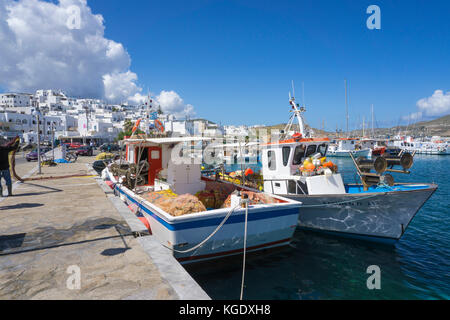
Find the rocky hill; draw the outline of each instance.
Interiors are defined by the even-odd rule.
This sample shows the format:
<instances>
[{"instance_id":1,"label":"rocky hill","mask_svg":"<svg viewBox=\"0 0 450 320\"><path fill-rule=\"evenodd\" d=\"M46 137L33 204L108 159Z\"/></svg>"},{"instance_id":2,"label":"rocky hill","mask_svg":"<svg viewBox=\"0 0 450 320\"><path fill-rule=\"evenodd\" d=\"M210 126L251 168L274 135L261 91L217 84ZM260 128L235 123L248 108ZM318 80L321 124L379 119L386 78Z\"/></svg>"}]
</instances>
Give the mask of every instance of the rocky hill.
<instances>
[{"instance_id":1,"label":"rocky hill","mask_svg":"<svg viewBox=\"0 0 450 320\"><path fill-rule=\"evenodd\" d=\"M437 119L429 121L424 121L409 125L410 126L398 126L390 128L377 128L374 130L376 136L393 136L401 133L402 135L425 136L433 136L450 137L450 114ZM339 135L335 132L329 132L313 128L314 132L317 137L325 136L334 137ZM266 126L265 129L272 130L283 130L287 124L278 124L280 125ZM350 136L354 136L357 137L362 136L362 130L355 130L350 132Z\"/></svg>"}]
</instances>

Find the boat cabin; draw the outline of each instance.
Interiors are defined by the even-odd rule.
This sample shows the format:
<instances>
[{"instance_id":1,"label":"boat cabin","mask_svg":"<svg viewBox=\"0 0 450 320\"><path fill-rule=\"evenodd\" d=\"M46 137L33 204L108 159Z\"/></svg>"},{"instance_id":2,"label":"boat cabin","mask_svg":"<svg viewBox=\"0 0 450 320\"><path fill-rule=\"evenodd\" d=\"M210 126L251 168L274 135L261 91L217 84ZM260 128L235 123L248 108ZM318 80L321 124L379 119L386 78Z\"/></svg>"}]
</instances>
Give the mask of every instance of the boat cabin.
<instances>
[{"instance_id":1,"label":"boat cabin","mask_svg":"<svg viewBox=\"0 0 450 320\"><path fill-rule=\"evenodd\" d=\"M306 159L313 156L317 156L321 158L326 157L330 140L327 138L319 138L317 139L295 139L282 141L275 143L271 143L263 146L262 155L262 171L264 182L264 191L272 194L285 195L307 194L311 195L316 194L332 194L345 193L345 189L340 174L306 176L299 170Z\"/></svg>"},{"instance_id":2,"label":"boat cabin","mask_svg":"<svg viewBox=\"0 0 450 320\"><path fill-rule=\"evenodd\" d=\"M375 149L374 148L378 147L377 141L373 139L364 138L360 140L359 144L362 148L366 149L365 148Z\"/></svg>"},{"instance_id":3,"label":"boat cabin","mask_svg":"<svg viewBox=\"0 0 450 320\"><path fill-rule=\"evenodd\" d=\"M336 140L335 144L330 146L330 151L350 151L357 150L358 146L358 139L352 138L342 138Z\"/></svg>"},{"instance_id":4,"label":"boat cabin","mask_svg":"<svg viewBox=\"0 0 450 320\"><path fill-rule=\"evenodd\" d=\"M200 142L207 138L197 137L182 137L180 138L163 138L141 139L129 139L125 140L126 150L126 161L130 164L135 164L138 172L142 178L139 186L144 187L152 191L172 190L178 194L183 194L187 193L194 194L199 191L204 189L205 183L201 178L201 163L182 154L186 147L191 147L193 143Z\"/></svg>"}]
</instances>

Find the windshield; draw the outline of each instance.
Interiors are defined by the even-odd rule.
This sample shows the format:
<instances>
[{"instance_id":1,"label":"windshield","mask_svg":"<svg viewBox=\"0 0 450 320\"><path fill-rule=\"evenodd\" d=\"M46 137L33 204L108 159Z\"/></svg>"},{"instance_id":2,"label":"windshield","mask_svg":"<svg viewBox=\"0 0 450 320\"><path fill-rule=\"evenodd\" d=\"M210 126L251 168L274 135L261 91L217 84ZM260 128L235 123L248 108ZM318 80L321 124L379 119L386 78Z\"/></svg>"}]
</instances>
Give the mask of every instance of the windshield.
<instances>
[{"instance_id":1,"label":"windshield","mask_svg":"<svg viewBox=\"0 0 450 320\"><path fill-rule=\"evenodd\" d=\"M305 153L306 147L303 145L299 145L301 146L297 146L294 153L293 165L298 165L302 163L302 159Z\"/></svg>"},{"instance_id":2,"label":"windshield","mask_svg":"<svg viewBox=\"0 0 450 320\"><path fill-rule=\"evenodd\" d=\"M319 146L317 151L320 152L323 157L326 156L327 151L328 147L328 145L327 144L323 144Z\"/></svg>"}]
</instances>

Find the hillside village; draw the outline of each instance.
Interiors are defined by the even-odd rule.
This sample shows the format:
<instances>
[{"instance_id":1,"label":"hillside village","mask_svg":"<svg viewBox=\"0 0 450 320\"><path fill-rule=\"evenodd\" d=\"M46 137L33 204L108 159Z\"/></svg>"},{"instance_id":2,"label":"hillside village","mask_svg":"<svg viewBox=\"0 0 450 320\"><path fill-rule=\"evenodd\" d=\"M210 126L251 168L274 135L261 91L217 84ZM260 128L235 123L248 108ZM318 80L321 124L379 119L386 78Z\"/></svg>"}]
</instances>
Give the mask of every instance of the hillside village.
<instances>
[{"instance_id":1,"label":"hillside village","mask_svg":"<svg viewBox=\"0 0 450 320\"><path fill-rule=\"evenodd\" d=\"M99 144L116 140L120 133L124 131L127 123L134 123L139 119L147 119L150 127L154 126L156 120L163 124L164 131L172 134L185 135L218 135L229 134L244 135L248 134L246 126L222 126L205 119L178 119L173 115L164 113L159 105L149 98L147 102L137 106L126 104L110 104L98 99L74 98L67 96L64 92L55 90L37 90L34 94L24 93L6 93L0 94L0 135L6 139L19 136L24 143L32 143L37 141L37 117L40 116L40 133L43 140L49 140L52 135L57 139L76 141L93 141ZM156 118L150 119L149 113L158 113Z\"/></svg>"}]
</instances>

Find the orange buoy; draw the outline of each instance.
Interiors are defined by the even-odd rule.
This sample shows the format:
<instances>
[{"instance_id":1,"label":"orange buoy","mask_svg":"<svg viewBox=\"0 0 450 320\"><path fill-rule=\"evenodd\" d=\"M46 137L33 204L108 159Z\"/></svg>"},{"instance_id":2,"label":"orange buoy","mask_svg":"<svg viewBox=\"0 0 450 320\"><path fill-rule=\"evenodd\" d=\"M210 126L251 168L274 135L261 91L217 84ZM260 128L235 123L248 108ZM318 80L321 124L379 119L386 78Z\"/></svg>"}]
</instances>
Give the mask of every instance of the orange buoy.
<instances>
[{"instance_id":1,"label":"orange buoy","mask_svg":"<svg viewBox=\"0 0 450 320\"><path fill-rule=\"evenodd\" d=\"M151 233L151 229L148 219L145 217L138 217L139 220L146 226L147 230Z\"/></svg>"},{"instance_id":2,"label":"orange buoy","mask_svg":"<svg viewBox=\"0 0 450 320\"><path fill-rule=\"evenodd\" d=\"M115 186L114 183L108 180L104 182L112 189L114 189Z\"/></svg>"},{"instance_id":3,"label":"orange buoy","mask_svg":"<svg viewBox=\"0 0 450 320\"><path fill-rule=\"evenodd\" d=\"M312 171L314 171L316 167L315 166L315 165L309 162L308 162L304 164L304 168L307 170Z\"/></svg>"},{"instance_id":4,"label":"orange buoy","mask_svg":"<svg viewBox=\"0 0 450 320\"><path fill-rule=\"evenodd\" d=\"M323 167L327 168L331 168L330 169L334 167L334 166L333 162L330 161L325 163L324 162Z\"/></svg>"},{"instance_id":5,"label":"orange buoy","mask_svg":"<svg viewBox=\"0 0 450 320\"><path fill-rule=\"evenodd\" d=\"M251 168L247 168L245 171L245 176L253 175L254 173L252 169Z\"/></svg>"}]
</instances>

